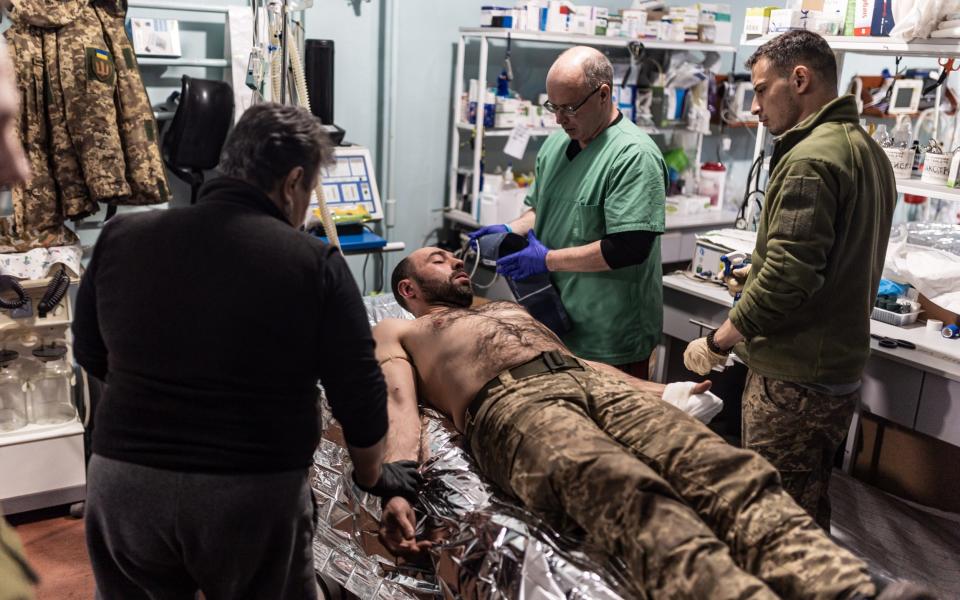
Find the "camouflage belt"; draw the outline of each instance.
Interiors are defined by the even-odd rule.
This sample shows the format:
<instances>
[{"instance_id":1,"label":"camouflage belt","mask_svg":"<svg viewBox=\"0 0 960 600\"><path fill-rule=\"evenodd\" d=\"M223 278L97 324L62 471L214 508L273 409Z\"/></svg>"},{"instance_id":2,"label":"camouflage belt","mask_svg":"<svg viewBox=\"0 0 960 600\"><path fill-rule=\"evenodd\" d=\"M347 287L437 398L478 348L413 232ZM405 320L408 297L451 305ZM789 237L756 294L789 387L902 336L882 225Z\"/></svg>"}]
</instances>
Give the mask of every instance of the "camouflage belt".
<instances>
[{"instance_id":1,"label":"camouflage belt","mask_svg":"<svg viewBox=\"0 0 960 600\"><path fill-rule=\"evenodd\" d=\"M568 370L583 370L582 364L575 358L555 350L543 352L538 356L513 368L506 370L514 380L520 380L539 374L560 372ZM485 384L477 394L467 409L468 418L472 421L493 389L504 384L498 375Z\"/></svg>"}]
</instances>

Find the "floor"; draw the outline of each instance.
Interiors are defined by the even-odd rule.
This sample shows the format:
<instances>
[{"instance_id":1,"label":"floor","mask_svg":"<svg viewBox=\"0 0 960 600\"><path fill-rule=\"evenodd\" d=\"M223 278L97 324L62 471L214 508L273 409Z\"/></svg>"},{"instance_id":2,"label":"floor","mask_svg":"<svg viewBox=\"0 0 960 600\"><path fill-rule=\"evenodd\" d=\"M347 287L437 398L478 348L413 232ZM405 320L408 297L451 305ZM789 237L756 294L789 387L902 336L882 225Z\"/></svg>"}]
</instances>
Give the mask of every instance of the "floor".
<instances>
[{"instance_id":1,"label":"floor","mask_svg":"<svg viewBox=\"0 0 960 600\"><path fill-rule=\"evenodd\" d=\"M87 600L94 597L94 581L84 541L84 528L82 520L70 517L68 507L59 507L12 516L7 518L17 531L24 545L28 560L40 577L40 583L36 591L38 600Z\"/></svg>"},{"instance_id":2,"label":"floor","mask_svg":"<svg viewBox=\"0 0 960 600\"><path fill-rule=\"evenodd\" d=\"M831 482L831 497L833 504L833 535L842 543L867 560L875 571L889 578L902 578L928 584L944 599L960 597L957 592L960 588L960 516L915 505L884 493L836 471ZM94 584L84 544L83 521L69 517L65 507L12 516L9 518L24 542L28 559L42 578L37 593L38 600L86 600L94 597Z\"/></svg>"}]
</instances>

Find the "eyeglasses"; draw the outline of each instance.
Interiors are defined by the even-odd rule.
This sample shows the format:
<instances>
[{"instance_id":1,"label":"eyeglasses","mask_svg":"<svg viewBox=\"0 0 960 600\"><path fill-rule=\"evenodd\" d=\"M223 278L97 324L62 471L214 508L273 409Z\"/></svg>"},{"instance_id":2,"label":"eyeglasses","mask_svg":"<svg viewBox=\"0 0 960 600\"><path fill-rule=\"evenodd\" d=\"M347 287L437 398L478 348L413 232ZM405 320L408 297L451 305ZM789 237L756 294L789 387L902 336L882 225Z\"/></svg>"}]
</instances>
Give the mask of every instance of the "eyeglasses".
<instances>
[{"instance_id":1,"label":"eyeglasses","mask_svg":"<svg viewBox=\"0 0 960 600\"><path fill-rule=\"evenodd\" d=\"M568 116L573 116L596 92L600 90L603 84L602 84L591 92L580 102L574 105L556 105L548 100L542 105L544 109L551 113L561 113Z\"/></svg>"}]
</instances>

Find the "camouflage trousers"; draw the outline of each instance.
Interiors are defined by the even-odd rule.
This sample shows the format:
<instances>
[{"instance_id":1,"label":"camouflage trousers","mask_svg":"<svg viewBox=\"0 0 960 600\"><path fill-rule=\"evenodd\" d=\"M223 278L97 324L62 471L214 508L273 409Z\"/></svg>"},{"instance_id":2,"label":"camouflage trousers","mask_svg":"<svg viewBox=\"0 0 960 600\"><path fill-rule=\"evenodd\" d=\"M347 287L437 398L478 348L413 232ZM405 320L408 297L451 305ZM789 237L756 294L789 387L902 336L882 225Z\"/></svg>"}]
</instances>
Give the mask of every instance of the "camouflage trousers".
<instances>
[{"instance_id":1,"label":"camouflage trousers","mask_svg":"<svg viewBox=\"0 0 960 600\"><path fill-rule=\"evenodd\" d=\"M784 489L828 532L830 527L830 507L828 488L835 456L848 430L860 392L837 396L827 395L793 383L768 378L750 371L747 378L742 405L742 434L744 447L755 451L768 460L779 470Z\"/></svg>"},{"instance_id":2,"label":"camouflage trousers","mask_svg":"<svg viewBox=\"0 0 960 600\"><path fill-rule=\"evenodd\" d=\"M480 468L489 479L560 530L581 529L589 541L625 563L633 593L640 598L848 598L875 594L864 563L834 543L782 489L777 471L756 453L731 446L702 424L651 393L642 392L608 375L588 369L540 375L518 380L501 373L502 386L495 388L467 425L466 436Z\"/></svg>"}]
</instances>

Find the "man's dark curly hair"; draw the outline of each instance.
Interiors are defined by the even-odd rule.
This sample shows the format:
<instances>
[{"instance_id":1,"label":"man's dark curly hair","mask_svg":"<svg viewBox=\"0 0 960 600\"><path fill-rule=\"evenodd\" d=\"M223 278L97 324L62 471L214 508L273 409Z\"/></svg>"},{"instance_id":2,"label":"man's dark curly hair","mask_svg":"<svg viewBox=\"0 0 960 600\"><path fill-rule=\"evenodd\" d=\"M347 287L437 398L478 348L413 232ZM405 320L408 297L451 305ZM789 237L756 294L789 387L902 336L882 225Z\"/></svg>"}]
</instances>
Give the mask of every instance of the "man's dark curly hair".
<instances>
[{"instance_id":1,"label":"man's dark curly hair","mask_svg":"<svg viewBox=\"0 0 960 600\"><path fill-rule=\"evenodd\" d=\"M752 56L747 59L745 66L750 70L762 58L766 58L782 77L786 77L798 65L805 66L825 81L836 83L838 75L835 57L828 43L818 34L804 30L795 30L784 33L760 46Z\"/></svg>"}]
</instances>

